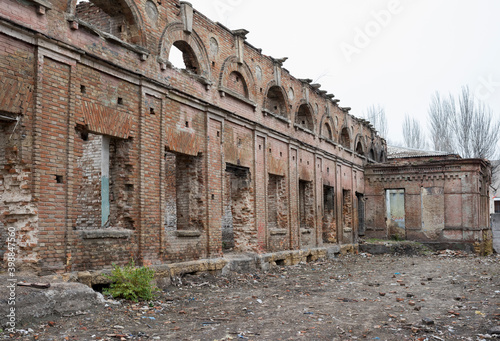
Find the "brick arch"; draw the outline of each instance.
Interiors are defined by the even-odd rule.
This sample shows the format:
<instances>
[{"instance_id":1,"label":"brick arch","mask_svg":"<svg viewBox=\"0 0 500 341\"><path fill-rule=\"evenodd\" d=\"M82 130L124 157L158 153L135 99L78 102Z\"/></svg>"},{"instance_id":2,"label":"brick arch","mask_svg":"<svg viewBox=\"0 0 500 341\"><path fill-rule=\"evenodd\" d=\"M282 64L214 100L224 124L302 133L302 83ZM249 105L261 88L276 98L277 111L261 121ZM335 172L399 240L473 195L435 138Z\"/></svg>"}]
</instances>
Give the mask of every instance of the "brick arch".
<instances>
[{"instance_id":1,"label":"brick arch","mask_svg":"<svg viewBox=\"0 0 500 341\"><path fill-rule=\"evenodd\" d=\"M180 22L168 24L163 32L160 39L159 52L159 62L166 63L168 62L171 49L174 44L184 53L191 52L196 59L196 63L199 69L195 72L199 75L207 79L210 79L210 68L208 54L206 49L197 33L193 30L192 34L184 31L184 25ZM183 47L186 51L182 50L179 46Z\"/></svg>"},{"instance_id":2,"label":"brick arch","mask_svg":"<svg viewBox=\"0 0 500 341\"><path fill-rule=\"evenodd\" d=\"M377 161L377 157L376 146L372 144L370 147L370 148L367 149L366 156L367 157L375 161Z\"/></svg>"},{"instance_id":3,"label":"brick arch","mask_svg":"<svg viewBox=\"0 0 500 341\"><path fill-rule=\"evenodd\" d=\"M230 76L236 72L241 75L242 78L247 89L247 93L244 97L254 102L255 94L255 81L252 73L250 68L246 63L240 64L238 62L238 58L235 56L231 56L226 59L223 64L221 72L219 78L219 89L225 91L223 90L231 89L229 82L231 77Z\"/></svg>"},{"instance_id":4,"label":"brick arch","mask_svg":"<svg viewBox=\"0 0 500 341\"><path fill-rule=\"evenodd\" d=\"M339 142L343 147L348 149L352 149L352 144L353 138L352 140L352 135L348 126L344 125L342 129L340 131L339 138Z\"/></svg>"},{"instance_id":5,"label":"brick arch","mask_svg":"<svg viewBox=\"0 0 500 341\"><path fill-rule=\"evenodd\" d=\"M104 12L112 18L115 13L123 14L123 16L128 25L128 32L129 36L125 39L122 37L119 38L130 43L142 46L146 46L146 35L144 22L136 3L132 0L88 0L92 3L99 7ZM77 7L77 0L69 0L70 4L68 8L70 14L78 18L76 9Z\"/></svg>"},{"instance_id":6,"label":"brick arch","mask_svg":"<svg viewBox=\"0 0 500 341\"><path fill-rule=\"evenodd\" d=\"M277 85L276 81L271 81L268 85L266 89L264 103L263 108L266 110L279 116L282 116L288 119L290 118L289 104L287 98L288 98L287 94L285 90L282 86ZM280 99L278 101L280 105L280 113L276 113L272 105L276 102L272 100L279 95Z\"/></svg>"},{"instance_id":7,"label":"brick arch","mask_svg":"<svg viewBox=\"0 0 500 341\"><path fill-rule=\"evenodd\" d=\"M301 100L298 105L297 110L295 113L295 117L294 119L296 124L303 126L307 129L314 132L316 124L316 122L313 113L315 112L314 111L310 103L309 103L305 100ZM303 120L305 120L305 124L301 124Z\"/></svg>"},{"instance_id":8,"label":"brick arch","mask_svg":"<svg viewBox=\"0 0 500 341\"><path fill-rule=\"evenodd\" d=\"M320 136L326 137L334 141L335 141L336 137L335 130L335 123L332 116L329 113L325 113L322 117L320 121L319 127L320 131ZM326 125L328 125L330 129L331 135L331 139L327 134L326 129Z\"/></svg>"},{"instance_id":9,"label":"brick arch","mask_svg":"<svg viewBox=\"0 0 500 341\"><path fill-rule=\"evenodd\" d=\"M355 151L359 154L365 156L366 147L363 140L363 136L362 134L358 134L356 137L354 145Z\"/></svg>"},{"instance_id":10,"label":"brick arch","mask_svg":"<svg viewBox=\"0 0 500 341\"><path fill-rule=\"evenodd\" d=\"M380 153L380 156L379 161L382 163L386 161L386 154L383 148L382 149Z\"/></svg>"}]
</instances>

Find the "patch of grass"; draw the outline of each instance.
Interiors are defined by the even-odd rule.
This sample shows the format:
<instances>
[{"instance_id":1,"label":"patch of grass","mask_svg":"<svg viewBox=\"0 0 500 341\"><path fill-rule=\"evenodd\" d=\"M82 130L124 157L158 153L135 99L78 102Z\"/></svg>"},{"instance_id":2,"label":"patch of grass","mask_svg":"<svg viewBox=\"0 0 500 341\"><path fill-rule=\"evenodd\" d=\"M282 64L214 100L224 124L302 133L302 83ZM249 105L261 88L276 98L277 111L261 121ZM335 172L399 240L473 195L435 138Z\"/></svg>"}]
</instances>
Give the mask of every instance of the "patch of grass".
<instances>
[{"instance_id":1,"label":"patch of grass","mask_svg":"<svg viewBox=\"0 0 500 341\"><path fill-rule=\"evenodd\" d=\"M136 302L140 300L153 300L159 290L153 282L155 273L154 270L148 267L136 267L133 261L130 261L128 265L120 267L115 264L111 274L106 276L112 281L112 283L109 288L104 289L103 293L112 295L115 298L122 298Z\"/></svg>"}]
</instances>

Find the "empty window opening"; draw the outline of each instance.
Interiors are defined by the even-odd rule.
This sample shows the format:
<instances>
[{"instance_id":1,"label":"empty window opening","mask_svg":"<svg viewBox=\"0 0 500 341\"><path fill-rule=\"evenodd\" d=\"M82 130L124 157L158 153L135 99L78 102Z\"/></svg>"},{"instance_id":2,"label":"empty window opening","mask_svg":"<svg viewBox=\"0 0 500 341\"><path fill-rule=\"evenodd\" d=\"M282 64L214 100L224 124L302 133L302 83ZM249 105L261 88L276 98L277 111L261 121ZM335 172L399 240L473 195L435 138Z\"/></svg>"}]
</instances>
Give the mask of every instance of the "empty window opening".
<instances>
[{"instance_id":1,"label":"empty window opening","mask_svg":"<svg viewBox=\"0 0 500 341\"><path fill-rule=\"evenodd\" d=\"M307 104L302 104L299 108L295 121L295 123L299 125L308 130L313 131L314 129L312 112Z\"/></svg>"},{"instance_id":2,"label":"empty window opening","mask_svg":"<svg viewBox=\"0 0 500 341\"><path fill-rule=\"evenodd\" d=\"M281 89L279 86L274 86L269 89L266 100L266 104L265 109L274 114L280 116L287 117L287 113L286 104L285 98Z\"/></svg>"},{"instance_id":3,"label":"empty window opening","mask_svg":"<svg viewBox=\"0 0 500 341\"><path fill-rule=\"evenodd\" d=\"M63 183L63 176L61 175L55 175L55 177L56 183L61 184Z\"/></svg>"},{"instance_id":4,"label":"empty window opening","mask_svg":"<svg viewBox=\"0 0 500 341\"><path fill-rule=\"evenodd\" d=\"M129 153L132 140L124 140L90 133L86 133L86 139L82 139L82 151L78 161L78 165L81 175L77 200L79 204L79 212L76 224L76 229L83 230L88 230L102 228L120 228L133 229L134 223L131 210L134 205L134 193L129 188L132 178L133 168Z\"/></svg>"},{"instance_id":5,"label":"empty window opening","mask_svg":"<svg viewBox=\"0 0 500 341\"><path fill-rule=\"evenodd\" d=\"M268 227L272 229L273 228L285 229L288 225L288 217L287 215L288 209L287 200L286 181L285 177L271 174L269 174L268 191Z\"/></svg>"},{"instance_id":6,"label":"empty window opening","mask_svg":"<svg viewBox=\"0 0 500 341\"><path fill-rule=\"evenodd\" d=\"M337 243L337 232L335 214L335 196L334 187L323 185L323 217L322 221L323 229L322 227L323 237L323 243Z\"/></svg>"},{"instance_id":7,"label":"empty window opening","mask_svg":"<svg viewBox=\"0 0 500 341\"><path fill-rule=\"evenodd\" d=\"M342 129L340 137L340 144L345 148L350 149L351 147L351 142L349 132L347 127L346 127Z\"/></svg>"},{"instance_id":8,"label":"empty window opening","mask_svg":"<svg viewBox=\"0 0 500 341\"><path fill-rule=\"evenodd\" d=\"M299 180L299 216L300 228L305 229L314 229L314 204L313 181L307 181Z\"/></svg>"},{"instance_id":9,"label":"empty window opening","mask_svg":"<svg viewBox=\"0 0 500 341\"><path fill-rule=\"evenodd\" d=\"M188 230L201 231L203 228L203 195L202 158L177 153L165 152L165 165L166 169L165 173L166 209L166 217L165 222L167 230Z\"/></svg>"},{"instance_id":10,"label":"empty window opening","mask_svg":"<svg viewBox=\"0 0 500 341\"><path fill-rule=\"evenodd\" d=\"M343 228L352 228L353 224L353 215L352 217L353 212L352 205L353 207L352 199L351 190L343 190L342 214L342 216Z\"/></svg>"},{"instance_id":11,"label":"empty window opening","mask_svg":"<svg viewBox=\"0 0 500 341\"><path fill-rule=\"evenodd\" d=\"M176 41L172 46L170 50L169 57L169 62L176 68L186 70L192 73L199 74L199 64L195 54L192 48L187 42L183 41Z\"/></svg>"},{"instance_id":12,"label":"empty window opening","mask_svg":"<svg viewBox=\"0 0 500 341\"><path fill-rule=\"evenodd\" d=\"M356 153L362 155L364 155L363 148L363 147L360 141L358 141L356 148Z\"/></svg>"},{"instance_id":13,"label":"empty window opening","mask_svg":"<svg viewBox=\"0 0 500 341\"><path fill-rule=\"evenodd\" d=\"M224 215L222 221L222 244L223 250L228 251L236 250L239 251L246 251L247 243L245 243L247 232L251 231L251 226L254 226L253 219L251 180L250 173L248 168L228 164L226 167L224 193Z\"/></svg>"},{"instance_id":14,"label":"empty window opening","mask_svg":"<svg viewBox=\"0 0 500 341\"><path fill-rule=\"evenodd\" d=\"M150 108L150 115L155 115L156 114L154 108Z\"/></svg>"},{"instance_id":15,"label":"empty window opening","mask_svg":"<svg viewBox=\"0 0 500 341\"><path fill-rule=\"evenodd\" d=\"M80 88L81 93L86 93L86 86L85 85L81 85Z\"/></svg>"},{"instance_id":16,"label":"empty window opening","mask_svg":"<svg viewBox=\"0 0 500 341\"><path fill-rule=\"evenodd\" d=\"M239 72L233 71L229 76L228 80L227 81L227 87L234 92L246 98L248 98L248 88L246 83L243 77Z\"/></svg>"},{"instance_id":17,"label":"empty window opening","mask_svg":"<svg viewBox=\"0 0 500 341\"><path fill-rule=\"evenodd\" d=\"M77 1L76 10L76 17L91 27L112 35L122 40L132 43L137 43L139 39L137 26L136 26L132 12L124 0L113 1L92 0L88 1Z\"/></svg>"},{"instance_id":18,"label":"empty window opening","mask_svg":"<svg viewBox=\"0 0 500 341\"><path fill-rule=\"evenodd\" d=\"M86 131L81 131L80 136L83 141L88 141L89 137L89 133Z\"/></svg>"},{"instance_id":19,"label":"empty window opening","mask_svg":"<svg viewBox=\"0 0 500 341\"><path fill-rule=\"evenodd\" d=\"M117 103L117 104L122 105L123 105L123 98L119 97L118 96Z\"/></svg>"},{"instance_id":20,"label":"empty window opening","mask_svg":"<svg viewBox=\"0 0 500 341\"><path fill-rule=\"evenodd\" d=\"M372 160L376 160L375 157L375 153L373 149L370 149L369 154L369 158Z\"/></svg>"}]
</instances>

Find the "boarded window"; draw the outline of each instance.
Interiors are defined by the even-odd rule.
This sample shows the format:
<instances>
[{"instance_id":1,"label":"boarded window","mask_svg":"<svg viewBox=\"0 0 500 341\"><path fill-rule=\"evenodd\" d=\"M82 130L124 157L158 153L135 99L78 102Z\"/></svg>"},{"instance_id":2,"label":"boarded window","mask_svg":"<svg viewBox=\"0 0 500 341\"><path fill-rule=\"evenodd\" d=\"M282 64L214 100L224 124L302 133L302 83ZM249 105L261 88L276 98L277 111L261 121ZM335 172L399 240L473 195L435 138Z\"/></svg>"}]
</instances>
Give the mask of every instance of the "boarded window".
<instances>
[{"instance_id":1,"label":"boarded window","mask_svg":"<svg viewBox=\"0 0 500 341\"><path fill-rule=\"evenodd\" d=\"M269 174L268 193L268 224L269 228L277 228L282 229L287 228L288 224L288 211L286 189L286 184L285 177L271 174Z\"/></svg>"},{"instance_id":2,"label":"boarded window","mask_svg":"<svg viewBox=\"0 0 500 341\"><path fill-rule=\"evenodd\" d=\"M304 229L310 229L314 228L314 203L313 182L309 181L305 181L299 180L299 217L300 227Z\"/></svg>"},{"instance_id":3,"label":"boarded window","mask_svg":"<svg viewBox=\"0 0 500 341\"><path fill-rule=\"evenodd\" d=\"M134 225L131 211L134 204L134 199L132 167L129 157L129 149L132 141L120 139L89 133L81 133L81 154L78 160L78 169L81 175L77 199L79 206L79 212L76 223L76 228L80 230L89 230L101 228L123 228L132 229Z\"/></svg>"},{"instance_id":4,"label":"boarded window","mask_svg":"<svg viewBox=\"0 0 500 341\"><path fill-rule=\"evenodd\" d=\"M202 197L203 183L201 157L197 157L181 154L165 152L165 160L166 174L165 181L166 199L166 228L170 230L203 230L203 201Z\"/></svg>"},{"instance_id":5,"label":"boarded window","mask_svg":"<svg viewBox=\"0 0 500 341\"><path fill-rule=\"evenodd\" d=\"M335 214L335 196L334 187L324 185L323 188L323 242L326 243L335 243L337 240L337 234Z\"/></svg>"},{"instance_id":6,"label":"boarded window","mask_svg":"<svg viewBox=\"0 0 500 341\"><path fill-rule=\"evenodd\" d=\"M224 212L222 230L222 241L224 250L231 250L236 247L241 252L247 245L245 237L246 232L250 232L254 229L253 210L250 172L248 168L241 167L227 164L225 175Z\"/></svg>"}]
</instances>

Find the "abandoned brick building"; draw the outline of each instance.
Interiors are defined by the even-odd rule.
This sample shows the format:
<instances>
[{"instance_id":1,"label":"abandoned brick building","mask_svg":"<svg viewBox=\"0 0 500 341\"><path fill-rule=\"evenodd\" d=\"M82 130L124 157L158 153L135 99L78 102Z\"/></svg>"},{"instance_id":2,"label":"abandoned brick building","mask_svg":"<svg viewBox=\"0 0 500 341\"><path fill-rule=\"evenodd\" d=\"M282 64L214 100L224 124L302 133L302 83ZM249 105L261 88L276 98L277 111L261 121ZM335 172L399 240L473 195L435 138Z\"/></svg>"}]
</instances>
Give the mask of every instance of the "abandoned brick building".
<instances>
[{"instance_id":1,"label":"abandoned brick building","mask_svg":"<svg viewBox=\"0 0 500 341\"><path fill-rule=\"evenodd\" d=\"M442 152L429 152L396 147L388 147L388 160L384 163L369 165L365 168L366 225L372 227L365 232L368 237L382 238L393 237L443 245L447 247L450 243L471 244L492 239L489 217L489 185L491 181L491 167L489 162L481 159L462 159L459 155Z\"/></svg>"},{"instance_id":2,"label":"abandoned brick building","mask_svg":"<svg viewBox=\"0 0 500 341\"><path fill-rule=\"evenodd\" d=\"M0 0L0 245L5 245L8 231L16 230L18 266L59 272L102 268L114 263L125 264L131 257L144 264L161 264L220 257L226 252L257 253L316 248L334 244L356 244L359 233L386 234L384 190L405 187L405 181L417 181L408 174L398 175L398 165L368 167L387 160L387 145L368 122L350 115L349 109L338 106L339 101L308 79L295 79L283 66L284 60L266 56L246 41L247 30L231 30L204 17L187 2L140 0ZM429 193L454 186L468 177L471 184L487 178L487 167L480 162L448 166L446 160L435 173L444 185L428 184ZM481 214L483 187L459 187L470 195L461 201L461 207ZM174 49L183 54L184 69L175 68L169 60ZM460 226L450 212L457 206L445 209L456 229L485 222L478 218ZM453 195L448 195L443 204L448 205ZM430 196L424 205L434 204ZM409 226L420 221L408 219ZM454 233L443 237L454 239Z\"/></svg>"}]
</instances>

